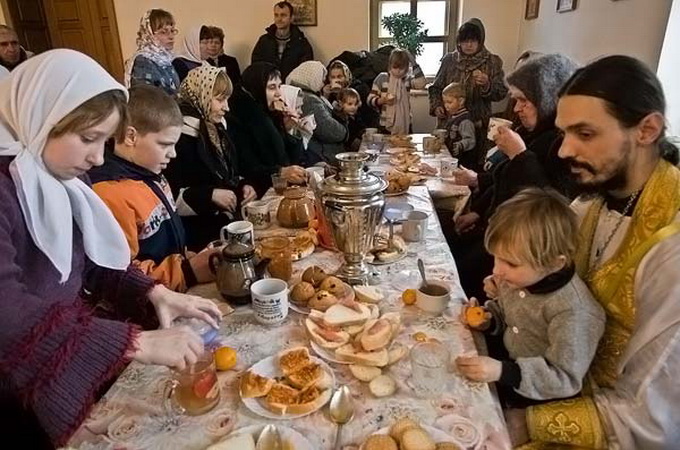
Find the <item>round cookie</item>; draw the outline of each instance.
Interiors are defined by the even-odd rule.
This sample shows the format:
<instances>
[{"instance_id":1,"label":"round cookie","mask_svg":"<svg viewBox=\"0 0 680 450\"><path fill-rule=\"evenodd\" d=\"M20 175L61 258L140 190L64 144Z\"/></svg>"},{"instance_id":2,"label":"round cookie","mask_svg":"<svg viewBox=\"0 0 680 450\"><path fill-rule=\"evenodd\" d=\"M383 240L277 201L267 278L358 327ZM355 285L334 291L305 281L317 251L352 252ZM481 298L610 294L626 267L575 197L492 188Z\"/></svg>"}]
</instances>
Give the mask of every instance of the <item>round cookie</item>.
<instances>
[{"instance_id":1,"label":"round cookie","mask_svg":"<svg viewBox=\"0 0 680 450\"><path fill-rule=\"evenodd\" d=\"M363 450L399 450L397 444L393 438L389 436L385 435L372 435L365 441L362 447Z\"/></svg>"}]
</instances>

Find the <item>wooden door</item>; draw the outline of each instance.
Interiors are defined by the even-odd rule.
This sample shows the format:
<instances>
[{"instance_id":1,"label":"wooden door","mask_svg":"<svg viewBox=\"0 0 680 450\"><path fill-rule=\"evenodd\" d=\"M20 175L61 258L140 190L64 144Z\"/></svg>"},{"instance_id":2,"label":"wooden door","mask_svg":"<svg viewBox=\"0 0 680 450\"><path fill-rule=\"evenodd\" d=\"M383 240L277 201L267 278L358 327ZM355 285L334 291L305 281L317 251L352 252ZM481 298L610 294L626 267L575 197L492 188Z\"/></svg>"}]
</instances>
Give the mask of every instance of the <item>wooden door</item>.
<instances>
[{"instance_id":1,"label":"wooden door","mask_svg":"<svg viewBox=\"0 0 680 450\"><path fill-rule=\"evenodd\" d=\"M21 45L28 50L37 53L45 51L52 48L52 44L42 0L7 0L6 3L8 11L12 20L12 26L17 33Z\"/></svg>"},{"instance_id":2,"label":"wooden door","mask_svg":"<svg viewBox=\"0 0 680 450\"><path fill-rule=\"evenodd\" d=\"M45 4L45 10L52 40L54 47L71 48L87 54L97 61L121 82L123 78L123 64L121 53L116 20L112 0L43 0Z\"/></svg>"}]
</instances>

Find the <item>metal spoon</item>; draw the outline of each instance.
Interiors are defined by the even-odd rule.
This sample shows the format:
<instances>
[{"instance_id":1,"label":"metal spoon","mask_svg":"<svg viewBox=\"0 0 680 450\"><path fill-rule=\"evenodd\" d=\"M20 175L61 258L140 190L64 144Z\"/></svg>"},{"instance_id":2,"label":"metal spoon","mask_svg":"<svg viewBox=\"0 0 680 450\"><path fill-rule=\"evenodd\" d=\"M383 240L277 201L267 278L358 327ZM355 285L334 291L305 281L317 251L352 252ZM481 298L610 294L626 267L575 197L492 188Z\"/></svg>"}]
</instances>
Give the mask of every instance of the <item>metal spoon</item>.
<instances>
[{"instance_id":1,"label":"metal spoon","mask_svg":"<svg viewBox=\"0 0 680 450\"><path fill-rule=\"evenodd\" d=\"M418 268L422 278L423 282L423 284L422 289L426 289L429 284L426 278L424 264L422 259L418 258L417 262Z\"/></svg>"},{"instance_id":2,"label":"metal spoon","mask_svg":"<svg viewBox=\"0 0 680 450\"><path fill-rule=\"evenodd\" d=\"M334 448L337 450L341 448L340 444L341 430L342 426L347 423L350 422L354 414L354 405L350 390L347 386L343 386L334 392L330 402L329 412L332 421L337 424L337 428Z\"/></svg>"},{"instance_id":3,"label":"metal spoon","mask_svg":"<svg viewBox=\"0 0 680 450\"><path fill-rule=\"evenodd\" d=\"M256 450L282 450L282 440L278 428L274 425L266 425L260 435L255 446Z\"/></svg>"}]
</instances>

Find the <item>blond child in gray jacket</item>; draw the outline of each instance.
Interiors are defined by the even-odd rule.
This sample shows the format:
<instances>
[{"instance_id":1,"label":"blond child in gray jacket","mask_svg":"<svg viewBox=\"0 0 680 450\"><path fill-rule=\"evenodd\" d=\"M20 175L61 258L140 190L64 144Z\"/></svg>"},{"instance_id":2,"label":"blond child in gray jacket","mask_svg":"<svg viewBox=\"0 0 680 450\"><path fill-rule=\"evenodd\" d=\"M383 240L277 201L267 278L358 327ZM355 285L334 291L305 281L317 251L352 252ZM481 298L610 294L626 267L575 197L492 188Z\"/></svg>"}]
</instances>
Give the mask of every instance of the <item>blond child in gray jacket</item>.
<instances>
[{"instance_id":1,"label":"blond child in gray jacket","mask_svg":"<svg viewBox=\"0 0 680 450\"><path fill-rule=\"evenodd\" d=\"M461 316L463 321L472 328L485 329L493 334L502 334L504 346L510 359L500 360L484 356L456 358L459 373L472 380L482 382L498 382L501 394L505 390L530 400L544 400L570 397L578 393L604 331L605 313L585 284L575 272L573 262L578 234L576 216L565 199L555 192L534 188L522 191L501 205L490 219L485 238L485 246L495 259L493 273L485 282L485 289L491 298L483 307L473 305L465 307Z\"/></svg>"}]
</instances>

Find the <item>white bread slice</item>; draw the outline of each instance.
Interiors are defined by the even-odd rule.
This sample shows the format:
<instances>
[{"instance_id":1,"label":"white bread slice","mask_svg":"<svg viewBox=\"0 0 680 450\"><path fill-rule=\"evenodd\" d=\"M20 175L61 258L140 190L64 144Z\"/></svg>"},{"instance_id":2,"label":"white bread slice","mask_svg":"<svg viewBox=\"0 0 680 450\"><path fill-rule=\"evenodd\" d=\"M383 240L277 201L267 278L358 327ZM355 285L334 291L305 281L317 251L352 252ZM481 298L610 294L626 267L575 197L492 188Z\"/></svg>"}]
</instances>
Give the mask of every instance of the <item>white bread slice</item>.
<instances>
[{"instance_id":1,"label":"white bread slice","mask_svg":"<svg viewBox=\"0 0 680 450\"><path fill-rule=\"evenodd\" d=\"M392 323L385 319L378 319L369 326L367 325L360 338L361 346L367 351L373 351L385 348L390 342L392 335Z\"/></svg>"},{"instance_id":2,"label":"white bread slice","mask_svg":"<svg viewBox=\"0 0 680 450\"><path fill-rule=\"evenodd\" d=\"M361 324L370 318L370 309L365 305L358 303L361 312L358 312L341 304L336 304L332 306L325 312L324 317L325 322L332 326L344 326Z\"/></svg>"},{"instance_id":3,"label":"white bread slice","mask_svg":"<svg viewBox=\"0 0 680 450\"><path fill-rule=\"evenodd\" d=\"M383 319L387 319L392 325L392 334L391 339L394 339L398 334L401 329L401 315L397 312L387 312L380 317Z\"/></svg>"},{"instance_id":4,"label":"white bread slice","mask_svg":"<svg viewBox=\"0 0 680 450\"><path fill-rule=\"evenodd\" d=\"M368 304L367 306L369 307L370 311L370 318L373 319L378 319L380 316L380 310L377 304Z\"/></svg>"},{"instance_id":5,"label":"white bread slice","mask_svg":"<svg viewBox=\"0 0 680 450\"><path fill-rule=\"evenodd\" d=\"M247 433L242 433L232 437L229 437L225 440L221 441L206 448L206 450L256 450L255 441L252 435Z\"/></svg>"},{"instance_id":6,"label":"white bread slice","mask_svg":"<svg viewBox=\"0 0 680 450\"><path fill-rule=\"evenodd\" d=\"M357 335L363 331L365 327L365 324L360 324L356 325L351 325L343 327L344 332L345 331L352 337Z\"/></svg>"},{"instance_id":7,"label":"white bread slice","mask_svg":"<svg viewBox=\"0 0 680 450\"><path fill-rule=\"evenodd\" d=\"M369 382L378 376L382 375L382 371L379 367L375 367L360 365L356 365L354 364L349 366L351 372L354 377L361 381L365 382Z\"/></svg>"},{"instance_id":8,"label":"white bread slice","mask_svg":"<svg viewBox=\"0 0 680 450\"><path fill-rule=\"evenodd\" d=\"M367 352L357 351L352 344L347 344L335 350L336 357L344 361L362 365L377 367L383 367L387 365L389 358L387 350L385 349L373 352Z\"/></svg>"},{"instance_id":9,"label":"white bread slice","mask_svg":"<svg viewBox=\"0 0 680 450\"><path fill-rule=\"evenodd\" d=\"M358 285L353 287L357 298L357 300L367 303L378 303L384 299L382 292L374 286L364 286Z\"/></svg>"},{"instance_id":10,"label":"white bread slice","mask_svg":"<svg viewBox=\"0 0 680 450\"><path fill-rule=\"evenodd\" d=\"M384 397L392 395L396 390L396 383L393 378L386 375L380 375L372 380L369 385L369 389L374 396L379 397Z\"/></svg>"},{"instance_id":11,"label":"white bread slice","mask_svg":"<svg viewBox=\"0 0 680 450\"><path fill-rule=\"evenodd\" d=\"M324 348L331 350L338 348L350 341L350 335L346 331L328 332L323 330L308 317L305 321L305 326L309 336L315 343ZM330 337L329 333L334 336L337 336L337 340L330 340L325 337Z\"/></svg>"}]
</instances>

